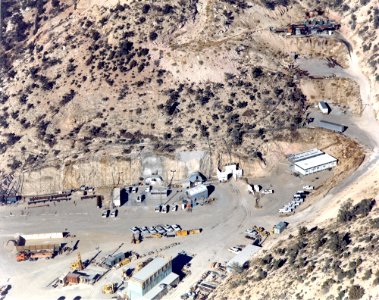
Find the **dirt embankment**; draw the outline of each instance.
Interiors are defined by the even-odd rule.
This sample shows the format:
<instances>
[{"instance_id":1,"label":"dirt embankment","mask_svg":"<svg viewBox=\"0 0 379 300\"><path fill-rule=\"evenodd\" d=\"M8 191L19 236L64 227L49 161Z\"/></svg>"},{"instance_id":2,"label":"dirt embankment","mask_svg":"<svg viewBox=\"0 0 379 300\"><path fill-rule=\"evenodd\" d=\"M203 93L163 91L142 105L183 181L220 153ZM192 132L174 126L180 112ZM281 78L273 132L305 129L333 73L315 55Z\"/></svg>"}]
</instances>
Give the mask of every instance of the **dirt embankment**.
<instances>
[{"instance_id":1,"label":"dirt embankment","mask_svg":"<svg viewBox=\"0 0 379 300\"><path fill-rule=\"evenodd\" d=\"M354 81L350 79L344 78L336 78L314 79L307 79L305 78L300 80L300 86L302 91L306 96L309 103L317 103L321 100L325 100L331 103L336 104L341 107L345 107L345 109L349 110L354 113L359 114L362 112L362 106L360 94L359 85Z\"/></svg>"},{"instance_id":2,"label":"dirt embankment","mask_svg":"<svg viewBox=\"0 0 379 300\"><path fill-rule=\"evenodd\" d=\"M243 170L245 177L252 178L268 176L281 160L282 162L288 154L307 150L316 147L323 150L339 159L340 163L334 172L337 181L356 168L364 158L363 152L357 144L343 136L319 129L305 129L300 131L295 140L290 141L289 132L283 133L279 141L265 143L262 149L263 161L253 155L242 157L231 153L218 151L214 149L198 151L179 152L171 156L163 156L147 151L133 158L112 157L109 150L105 153L98 154L90 159L51 162L51 165L44 168L23 173L23 194L29 194L54 192L86 185L97 187L112 186L120 186L138 182L140 177L144 177L154 174L159 174L168 182L173 175L173 183L179 183L186 179L192 172L201 171L205 176L214 178L217 166L223 166L231 162L238 163Z\"/></svg>"}]
</instances>

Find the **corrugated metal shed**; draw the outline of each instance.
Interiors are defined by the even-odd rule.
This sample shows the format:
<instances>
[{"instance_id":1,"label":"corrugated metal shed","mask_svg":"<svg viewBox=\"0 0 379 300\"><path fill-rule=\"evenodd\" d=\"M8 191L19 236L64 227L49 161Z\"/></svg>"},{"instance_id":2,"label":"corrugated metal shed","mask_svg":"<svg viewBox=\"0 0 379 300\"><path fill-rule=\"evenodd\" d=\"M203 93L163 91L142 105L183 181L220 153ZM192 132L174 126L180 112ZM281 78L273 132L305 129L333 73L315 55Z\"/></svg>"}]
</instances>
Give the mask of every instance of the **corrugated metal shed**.
<instances>
[{"instance_id":1,"label":"corrugated metal shed","mask_svg":"<svg viewBox=\"0 0 379 300\"><path fill-rule=\"evenodd\" d=\"M342 133L343 132L347 129L347 127L343 125L327 121L323 120L322 119L319 123L319 127L321 128L328 129L333 131Z\"/></svg>"},{"instance_id":2,"label":"corrugated metal shed","mask_svg":"<svg viewBox=\"0 0 379 300\"><path fill-rule=\"evenodd\" d=\"M107 257L105 261L105 264L110 267L112 267L116 264L123 260L125 257L125 253L121 252L111 256Z\"/></svg>"},{"instance_id":3,"label":"corrugated metal shed","mask_svg":"<svg viewBox=\"0 0 379 300\"><path fill-rule=\"evenodd\" d=\"M194 199L207 198L208 196L208 190L206 186L201 184L191 188L190 188L186 190L186 194L189 198Z\"/></svg>"}]
</instances>

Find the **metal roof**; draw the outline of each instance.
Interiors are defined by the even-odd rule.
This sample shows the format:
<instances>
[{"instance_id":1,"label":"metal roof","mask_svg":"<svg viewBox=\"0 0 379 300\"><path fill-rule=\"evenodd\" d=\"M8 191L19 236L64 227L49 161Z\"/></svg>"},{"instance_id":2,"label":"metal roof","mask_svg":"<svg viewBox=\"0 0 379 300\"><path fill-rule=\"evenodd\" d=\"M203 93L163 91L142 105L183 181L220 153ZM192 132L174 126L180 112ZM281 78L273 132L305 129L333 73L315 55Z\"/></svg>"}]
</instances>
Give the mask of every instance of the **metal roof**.
<instances>
[{"instance_id":1,"label":"metal roof","mask_svg":"<svg viewBox=\"0 0 379 300\"><path fill-rule=\"evenodd\" d=\"M132 279L138 281L143 282L145 281L164 266L168 263L164 258L160 257L156 257L155 259L148 264L133 276Z\"/></svg>"},{"instance_id":2,"label":"metal roof","mask_svg":"<svg viewBox=\"0 0 379 300\"><path fill-rule=\"evenodd\" d=\"M125 253L121 252L119 253L118 253L114 255L107 257L105 263L108 264L112 264L116 261L120 259L124 259L125 257Z\"/></svg>"},{"instance_id":3,"label":"metal roof","mask_svg":"<svg viewBox=\"0 0 379 300\"><path fill-rule=\"evenodd\" d=\"M288 225L284 222L283 221L279 222L279 223L275 225L275 228L280 229L286 228L287 226Z\"/></svg>"},{"instance_id":4,"label":"metal roof","mask_svg":"<svg viewBox=\"0 0 379 300\"><path fill-rule=\"evenodd\" d=\"M323 108L324 109L329 109L328 104L326 102L322 101L320 101L319 104L319 106Z\"/></svg>"},{"instance_id":5,"label":"metal roof","mask_svg":"<svg viewBox=\"0 0 379 300\"><path fill-rule=\"evenodd\" d=\"M251 259L254 254L258 252L261 248L261 247L254 245L250 244L243 248L241 252L240 252L233 258L227 263L227 266L232 266L232 264L236 263L242 266Z\"/></svg>"},{"instance_id":6,"label":"metal roof","mask_svg":"<svg viewBox=\"0 0 379 300\"><path fill-rule=\"evenodd\" d=\"M310 169L312 168L326 164L337 161L337 159L328 154L324 153L325 154L320 155L296 162L295 165L299 167L304 170Z\"/></svg>"},{"instance_id":7,"label":"metal roof","mask_svg":"<svg viewBox=\"0 0 379 300\"><path fill-rule=\"evenodd\" d=\"M346 127L346 126L340 124L334 123L328 121L322 120L320 120L319 125L319 127L326 129L332 130L337 132L341 132L345 131Z\"/></svg>"},{"instance_id":8,"label":"metal roof","mask_svg":"<svg viewBox=\"0 0 379 300\"><path fill-rule=\"evenodd\" d=\"M293 154L288 156L288 160L294 163L295 162L297 162L306 159L323 154L324 152L316 148L310 150L296 154Z\"/></svg>"},{"instance_id":9,"label":"metal roof","mask_svg":"<svg viewBox=\"0 0 379 300\"><path fill-rule=\"evenodd\" d=\"M187 195L190 196L198 195L198 194L207 192L208 194L208 190L206 186L202 184L198 185L192 188L187 189L186 192Z\"/></svg>"},{"instance_id":10,"label":"metal roof","mask_svg":"<svg viewBox=\"0 0 379 300\"><path fill-rule=\"evenodd\" d=\"M176 274L172 272L169 274L162 280L158 283L149 291L142 297L143 300L152 299L156 299L156 298L165 288L162 287L161 284L170 285L178 279L179 275Z\"/></svg>"}]
</instances>

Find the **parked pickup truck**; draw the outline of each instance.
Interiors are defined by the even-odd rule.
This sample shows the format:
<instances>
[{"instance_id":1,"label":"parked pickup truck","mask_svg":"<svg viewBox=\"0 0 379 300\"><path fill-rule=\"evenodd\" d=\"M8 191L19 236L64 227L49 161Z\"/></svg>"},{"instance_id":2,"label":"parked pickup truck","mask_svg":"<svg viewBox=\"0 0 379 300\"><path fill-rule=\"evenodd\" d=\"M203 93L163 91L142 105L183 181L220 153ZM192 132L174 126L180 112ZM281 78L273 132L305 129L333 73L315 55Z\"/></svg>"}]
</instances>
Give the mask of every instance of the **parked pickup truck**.
<instances>
[{"instance_id":1,"label":"parked pickup truck","mask_svg":"<svg viewBox=\"0 0 379 300\"><path fill-rule=\"evenodd\" d=\"M310 185L304 185L303 188L305 190L314 190L314 186Z\"/></svg>"},{"instance_id":2,"label":"parked pickup truck","mask_svg":"<svg viewBox=\"0 0 379 300\"><path fill-rule=\"evenodd\" d=\"M270 189L264 189L260 192L263 194L270 194L274 193L274 190Z\"/></svg>"}]
</instances>

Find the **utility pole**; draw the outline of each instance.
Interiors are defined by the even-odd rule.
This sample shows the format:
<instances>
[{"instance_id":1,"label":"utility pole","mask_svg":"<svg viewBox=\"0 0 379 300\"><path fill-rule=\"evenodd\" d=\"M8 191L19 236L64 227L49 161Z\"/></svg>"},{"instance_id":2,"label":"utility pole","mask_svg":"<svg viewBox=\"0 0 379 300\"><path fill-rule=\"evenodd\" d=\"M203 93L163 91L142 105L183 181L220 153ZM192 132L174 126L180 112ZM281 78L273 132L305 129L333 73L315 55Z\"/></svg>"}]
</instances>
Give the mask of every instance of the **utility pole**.
<instances>
[{"instance_id":1,"label":"utility pole","mask_svg":"<svg viewBox=\"0 0 379 300\"><path fill-rule=\"evenodd\" d=\"M172 183L174 176L174 172L175 174L176 170L170 170L171 173L172 171L172 176L168 186L168 189L171 189Z\"/></svg>"}]
</instances>

